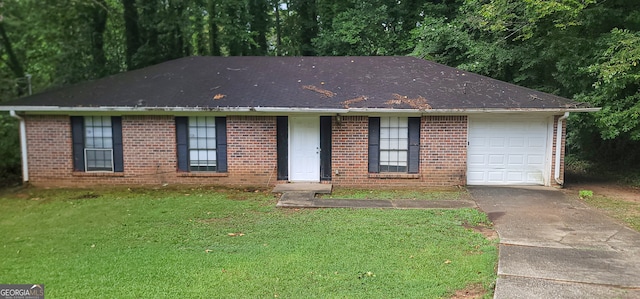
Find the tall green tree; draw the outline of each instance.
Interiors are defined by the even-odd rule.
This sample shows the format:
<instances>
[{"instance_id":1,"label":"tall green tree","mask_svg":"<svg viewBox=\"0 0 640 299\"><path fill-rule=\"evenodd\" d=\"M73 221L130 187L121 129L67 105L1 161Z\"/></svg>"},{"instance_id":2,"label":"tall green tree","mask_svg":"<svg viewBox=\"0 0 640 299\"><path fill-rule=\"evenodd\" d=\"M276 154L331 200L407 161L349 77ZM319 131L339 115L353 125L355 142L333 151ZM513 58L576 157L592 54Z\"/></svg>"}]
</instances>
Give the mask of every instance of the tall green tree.
<instances>
[{"instance_id":1,"label":"tall green tree","mask_svg":"<svg viewBox=\"0 0 640 299\"><path fill-rule=\"evenodd\" d=\"M253 41L250 45L250 54L257 56L267 55L268 51L267 36L270 31L269 26L269 0L249 0L248 7L250 18L250 27L249 29L253 37Z\"/></svg>"}]
</instances>

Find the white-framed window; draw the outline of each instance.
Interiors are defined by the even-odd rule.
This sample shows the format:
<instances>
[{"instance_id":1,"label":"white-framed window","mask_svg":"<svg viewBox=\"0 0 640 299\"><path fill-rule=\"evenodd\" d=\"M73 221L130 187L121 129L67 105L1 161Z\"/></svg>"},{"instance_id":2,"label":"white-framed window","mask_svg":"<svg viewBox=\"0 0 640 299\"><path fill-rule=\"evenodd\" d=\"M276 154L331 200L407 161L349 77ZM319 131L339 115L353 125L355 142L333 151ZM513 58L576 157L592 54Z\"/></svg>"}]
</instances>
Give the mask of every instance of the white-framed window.
<instances>
[{"instance_id":1,"label":"white-framed window","mask_svg":"<svg viewBox=\"0 0 640 299\"><path fill-rule=\"evenodd\" d=\"M199 116L189 117L188 135L189 139L189 171L217 171L216 129L215 117Z\"/></svg>"},{"instance_id":2,"label":"white-framed window","mask_svg":"<svg viewBox=\"0 0 640 299\"><path fill-rule=\"evenodd\" d=\"M407 172L408 168L408 117L380 117L380 172Z\"/></svg>"},{"instance_id":3,"label":"white-framed window","mask_svg":"<svg viewBox=\"0 0 640 299\"><path fill-rule=\"evenodd\" d=\"M113 131L111 117L107 116L89 116L84 118L84 147L85 167L86 171L114 171L113 150Z\"/></svg>"}]
</instances>

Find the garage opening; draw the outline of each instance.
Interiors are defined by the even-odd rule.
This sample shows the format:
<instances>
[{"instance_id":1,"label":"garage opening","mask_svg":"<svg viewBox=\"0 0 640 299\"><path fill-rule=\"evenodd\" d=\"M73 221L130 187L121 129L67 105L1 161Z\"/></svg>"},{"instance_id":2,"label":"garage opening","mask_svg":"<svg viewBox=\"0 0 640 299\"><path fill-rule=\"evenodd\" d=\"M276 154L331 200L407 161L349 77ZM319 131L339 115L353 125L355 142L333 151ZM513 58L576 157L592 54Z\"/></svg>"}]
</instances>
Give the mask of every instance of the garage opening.
<instances>
[{"instance_id":1,"label":"garage opening","mask_svg":"<svg viewBox=\"0 0 640 299\"><path fill-rule=\"evenodd\" d=\"M467 184L472 185L545 185L544 177L548 151L547 143L548 137L548 119L477 119L470 118L469 123L467 159Z\"/></svg>"}]
</instances>

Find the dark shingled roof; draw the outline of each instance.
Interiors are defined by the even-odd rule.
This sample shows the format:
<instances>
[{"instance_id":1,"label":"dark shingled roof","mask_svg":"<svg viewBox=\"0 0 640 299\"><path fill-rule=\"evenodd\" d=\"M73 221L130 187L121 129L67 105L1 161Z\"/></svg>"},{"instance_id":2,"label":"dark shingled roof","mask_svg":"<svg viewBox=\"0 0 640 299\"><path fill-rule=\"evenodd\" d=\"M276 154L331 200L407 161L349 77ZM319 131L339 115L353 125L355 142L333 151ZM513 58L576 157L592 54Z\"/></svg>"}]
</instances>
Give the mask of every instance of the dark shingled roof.
<instances>
[{"instance_id":1,"label":"dark shingled roof","mask_svg":"<svg viewBox=\"0 0 640 299\"><path fill-rule=\"evenodd\" d=\"M40 106L85 107L113 106L122 107L200 107L204 108L231 107L315 108L324 109L367 108L424 109L568 109L577 107L577 103L565 98L533 90L413 57L187 57L136 70L37 94L3 104L5 106Z\"/></svg>"}]
</instances>

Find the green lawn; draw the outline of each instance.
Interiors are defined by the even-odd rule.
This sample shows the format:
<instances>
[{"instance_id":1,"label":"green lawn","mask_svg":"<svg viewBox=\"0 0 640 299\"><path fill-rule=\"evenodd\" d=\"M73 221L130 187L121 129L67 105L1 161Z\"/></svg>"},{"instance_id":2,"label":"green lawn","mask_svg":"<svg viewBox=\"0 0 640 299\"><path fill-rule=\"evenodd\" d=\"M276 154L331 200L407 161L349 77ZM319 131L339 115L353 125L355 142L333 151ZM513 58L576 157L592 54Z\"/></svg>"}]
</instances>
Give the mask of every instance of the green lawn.
<instances>
[{"instance_id":1,"label":"green lawn","mask_svg":"<svg viewBox=\"0 0 640 299\"><path fill-rule=\"evenodd\" d=\"M470 199L470 195L466 189L458 189L434 191L435 190L407 189L378 189L374 190L366 189L356 189L335 187L331 194L319 194L320 198L343 199L401 199L424 200L451 200Z\"/></svg>"},{"instance_id":2,"label":"green lawn","mask_svg":"<svg viewBox=\"0 0 640 299\"><path fill-rule=\"evenodd\" d=\"M445 298L469 285L481 285L489 290L494 284L497 259L496 241L488 241L479 234L460 226L463 222L472 225L488 222L485 215L473 209L447 210L316 209L310 210L276 209L274 196L266 192L246 192L234 190L200 188L177 190L120 189L110 190L54 190L28 189L0 196L0 283L45 283L47 298L311 298Z\"/></svg>"}]
</instances>

